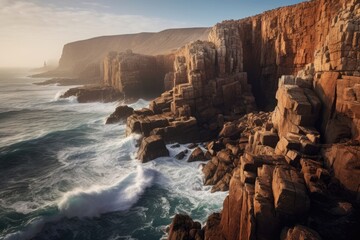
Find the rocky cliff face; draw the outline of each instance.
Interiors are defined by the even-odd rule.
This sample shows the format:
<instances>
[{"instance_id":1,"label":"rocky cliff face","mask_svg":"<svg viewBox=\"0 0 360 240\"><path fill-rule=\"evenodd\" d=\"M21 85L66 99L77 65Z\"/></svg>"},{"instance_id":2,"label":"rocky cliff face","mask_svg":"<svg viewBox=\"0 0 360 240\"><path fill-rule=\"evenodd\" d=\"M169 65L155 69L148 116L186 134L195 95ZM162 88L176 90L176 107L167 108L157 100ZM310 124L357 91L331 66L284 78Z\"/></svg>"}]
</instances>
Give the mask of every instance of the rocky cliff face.
<instances>
[{"instance_id":1,"label":"rocky cliff face","mask_svg":"<svg viewBox=\"0 0 360 240\"><path fill-rule=\"evenodd\" d=\"M282 75L294 74L308 63L315 63L315 71L335 71L347 74L358 74L359 69L358 52L359 40L358 33L358 18L354 17L358 14L357 1L334 0L330 1L318 0L301 3L293 6L280 8L252 17L236 21L225 21L216 25L211 31L209 39L217 44L224 56L230 56L235 67L248 73L249 80L256 92L254 92L257 102L261 106L274 105L274 96L277 89L277 79ZM223 42L216 40L215 32L220 32L226 36ZM224 64L226 58L222 57L218 65Z\"/></svg>"},{"instance_id":2,"label":"rocky cliff face","mask_svg":"<svg viewBox=\"0 0 360 240\"><path fill-rule=\"evenodd\" d=\"M112 87L126 94L126 96L135 97L140 97L155 96L164 91L163 84L163 78L166 72L171 69L171 64L173 59L173 55L161 55L155 56L135 54L130 50L121 53L111 52L104 58L102 69L104 81L103 81L104 85Z\"/></svg>"},{"instance_id":3,"label":"rocky cliff face","mask_svg":"<svg viewBox=\"0 0 360 240\"><path fill-rule=\"evenodd\" d=\"M143 33L101 37L69 43L64 46L61 58L59 63L59 67L56 72L61 72L61 74L69 74L75 77L77 77L100 80L100 67L101 63L107 54L112 51L123 52L130 48L135 53L155 56L158 55L168 54L174 51L192 41L199 40L206 40L209 30L208 28L186 28L184 29L170 29L155 33Z\"/></svg>"},{"instance_id":4,"label":"rocky cliff face","mask_svg":"<svg viewBox=\"0 0 360 240\"><path fill-rule=\"evenodd\" d=\"M222 213L210 216L198 239L321 239L355 239L360 236L358 203L360 198L359 145L359 86L360 57L359 53L360 39L360 2L356 0L316 0L266 12L260 15L237 21L226 21L217 25L210 31L209 42L198 42L186 47L175 56L174 73L166 78L173 81L173 98L168 101L173 114L183 113L186 109L201 116L201 108L195 103L204 98L206 108L217 108L216 102L222 104L222 109L232 109L247 106L244 98L250 91L240 92L236 90L252 89L259 106L271 105L275 111L268 113L251 113L234 120L225 118L222 130L216 139L207 144L207 154L212 159L203 166L204 184L213 185L212 191L230 190L224 202ZM206 91L208 86L219 86L208 96ZM248 89L244 83L250 83L253 87ZM190 236L191 225L185 231ZM231 90L225 93L228 83ZM227 101L226 96L235 96ZM177 235L172 232L170 239ZM226 84L221 86L221 78ZM210 116L218 114L215 110Z\"/></svg>"}]
</instances>

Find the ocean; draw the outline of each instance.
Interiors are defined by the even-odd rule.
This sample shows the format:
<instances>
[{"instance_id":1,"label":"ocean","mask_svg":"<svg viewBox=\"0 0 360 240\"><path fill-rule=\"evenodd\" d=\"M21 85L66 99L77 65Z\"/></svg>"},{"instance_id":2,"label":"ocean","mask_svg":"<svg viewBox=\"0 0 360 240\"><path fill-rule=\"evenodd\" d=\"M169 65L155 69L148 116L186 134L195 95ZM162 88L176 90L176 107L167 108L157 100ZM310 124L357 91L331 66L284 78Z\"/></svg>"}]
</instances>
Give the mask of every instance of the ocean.
<instances>
[{"instance_id":1,"label":"ocean","mask_svg":"<svg viewBox=\"0 0 360 240\"><path fill-rule=\"evenodd\" d=\"M223 192L210 193L211 187L202 185L202 174L198 162L188 163L184 160L177 160L173 157L179 152L185 149L186 145L182 145L178 148L169 148L170 157L159 158L143 165L136 159L137 145L140 136L134 135L125 137L125 124L105 125L105 120L114 110L118 103L78 103L76 98L60 99L59 96L69 88L55 85L39 86L32 83L46 80L23 77L31 73L18 69L0 69L0 239L134 239L161 239L166 238L165 230L176 213L189 213L193 219L204 223L208 215L221 210L223 201L227 193ZM141 99L130 105L137 109L148 106L148 102Z\"/></svg>"}]
</instances>

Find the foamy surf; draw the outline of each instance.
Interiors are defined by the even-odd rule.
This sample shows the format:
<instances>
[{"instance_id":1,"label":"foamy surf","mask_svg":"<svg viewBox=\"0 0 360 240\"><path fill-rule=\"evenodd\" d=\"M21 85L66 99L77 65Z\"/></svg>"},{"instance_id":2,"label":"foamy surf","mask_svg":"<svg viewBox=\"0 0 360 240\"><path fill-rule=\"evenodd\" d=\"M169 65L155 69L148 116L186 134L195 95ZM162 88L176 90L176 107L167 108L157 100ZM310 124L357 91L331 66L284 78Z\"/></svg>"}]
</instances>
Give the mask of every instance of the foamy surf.
<instances>
[{"instance_id":1,"label":"foamy surf","mask_svg":"<svg viewBox=\"0 0 360 240\"><path fill-rule=\"evenodd\" d=\"M186 149L185 145L170 150L170 157L156 159L139 167L139 162L136 158L139 137L134 135L125 137L125 124L104 125L103 120L113 112L118 103L78 103L68 99L58 99L68 87L25 85L21 99L14 97L18 87L13 84L23 82L15 79L9 83L7 94L0 96L3 100L0 109L19 112L6 114L6 123L0 127L7 139L13 139L11 151L3 151L0 155L0 160L4 165L4 173L0 178L0 221L0 239L96 239L160 239L175 213L188 213L196 220L204 222L209 214L220 210L225 193L210 194L210 187L202 185L202 174L198 167L199 162L191 163L186 162L188 155L180 161L173 158L177 153ZM148 106L149 102L141 99L129 105L136 109ZM36 137L38 133L43 135Z\"/></svg>"},{"instance_id":2,"label":"foamy surf","mask_svg":"<svg viewBox=\"0 0 360 240\"><path fill-rule=\"evenodd\" d=\"M5 236L6 240L30 239L32 238L41 231L46 223L56 222L60 221L63 217L71 218L75 217L80 218L88 218L99 217L101 214L118 211L125 211L130 209L140 198L148 187L152 186L157 172L152 169L145 169L140 165L138 165L135 172L134 171L118 182L111 186L93 186L87 189L78 188L66 193L60 200L57 205L58 210L58 214L52 216L35 218L28 222L22 231L9 234Z\"/></svg>"},{"instance_id":3,"label":"foamy surf","mask_svg":"<svg viewBox=\"0 0 360 240\"><path fill-rule=\"evenodd\" d=\"M136 173L132 173L117 183L112 186L108 187L95 186L88 189L76 189L65 194L58 205L60 213L69 218L74 217L84 218L82 217L98 217L100 214L110 212L127 210L136 203L144 192L146 188L152 185L155 174L153 170L144 169L140 164L137 168Z\"/></svg>"}]
</instances>

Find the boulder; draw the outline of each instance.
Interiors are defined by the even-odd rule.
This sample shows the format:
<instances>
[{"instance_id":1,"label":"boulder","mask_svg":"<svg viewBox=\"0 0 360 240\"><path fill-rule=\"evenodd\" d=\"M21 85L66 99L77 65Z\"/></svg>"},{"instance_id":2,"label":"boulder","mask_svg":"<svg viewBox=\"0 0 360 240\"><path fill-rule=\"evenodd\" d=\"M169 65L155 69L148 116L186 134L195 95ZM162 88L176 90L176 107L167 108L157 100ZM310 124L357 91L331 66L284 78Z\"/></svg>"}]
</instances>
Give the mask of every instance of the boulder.
<instances>
[{"instance_id":1,"label":"boulder","mask_svg":"<svg viewBox=\"0 0 360 240\"><path fill-rule=\"evenodd\" d=\"M322 154L328 167L332 168L334 172L334 176L338 179L345 188L351 192L360 199L360 163L360 146L354 145L339 144L335 144L323 149Z\"/></svg>"},{"instance_id":2,"label":"boulder","mask_svg":"<svg viewBox=\"0 0 360 240\"><path fill-rule=\"evenodd\" d=\"M185 158L185 157L188 152L188 150L185 150L180 152L174 157L178 160L181 160Z\"/></svg>"},{"instance_id":3,"label":"boulder","mask_svg":"<svg viewBox=\"0 0 360 240\"><path fill-rule=\"evenodd\" d=\"M236 138L239 134L240 132L236 125L234 123L228 122L229 123L225 123L220 133L219 134L220 137L230 137L228 138L234 137Z\"/></svg>"},{"instance_id":4,"label":"boulder","mask_svg":"<svg viewBox=\"0 0 360 240\"><path fill-rule=\"evenodd\" d=\"M165 145L165 143L161 136L157 135L151 135L153 136L143 138L137 155L139 160L143 162L144 163L150 161L159 157L169 156L169 152Z\"/></svg>"},{"instance_id":5,"label":"boulder","mask_svg":"<svg viewBox=\"0 0 360 240\"><path fill-rule=\"evenodd\" d=\"M171 223L169 231L168 240L188 240L195 239L191 237L193 237L199 234L201 234L202 233L197 231L197 230L201 230L201 224L197 222L194 222L188 215L180 214L176 214ZM196 231L194 232L195 229Z\"/></svg>"},{"instance_id":6,"label":"boulder","mask_svg":"<svg viewBox=\"0 0 360 240\"><path fill-rule=\"evenodd\" d=\"M196 147L192 152L187 161L189 162L200 161L206 161L207 159L206 160L205 155L204 153L200 147Z\"/></svg>"}]
</instances>

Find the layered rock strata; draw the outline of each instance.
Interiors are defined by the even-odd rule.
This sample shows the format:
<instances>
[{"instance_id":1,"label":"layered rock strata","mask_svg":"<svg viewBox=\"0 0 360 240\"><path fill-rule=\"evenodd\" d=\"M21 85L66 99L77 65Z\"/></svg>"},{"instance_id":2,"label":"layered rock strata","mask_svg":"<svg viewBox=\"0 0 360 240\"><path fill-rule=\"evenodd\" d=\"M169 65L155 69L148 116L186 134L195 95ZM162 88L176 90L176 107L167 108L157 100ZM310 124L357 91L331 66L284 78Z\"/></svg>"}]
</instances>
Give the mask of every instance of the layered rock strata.
<instances>
[{"instance_id":1,"label":"layered rock strata","mask_svg":"<svg viewBox=\"0 0 360 240\"><path fill-rule=\"evenodd\" d=\"M282 75L288 75L295 74L307 64L314 63L316 72L336 71L344 75L359 75L359 39L358 35L359 29L359 2L355 0L319 0L305 2L293 6L280 8L252 17L236 21L226 21L217 25L218 28L238 28L244 47L244 69L248 74L254 89L258 89L254 93L258 104L264 106L273 99L277 88L277 79Z\"/></svg>"},{"instance_id":2,"label":"layered rock strata","mask_svg":"<svg viewBox=\"0 0 360 240\"><path fill-rule=\"evenodd\" d=\"M360 181L357 176L359 154L355 141L345 144L327 145L320 151L321 134L315 128L322 105L320 100L311 86L314 75L313 68L310 64L296 76L282 76L279 80L277 95L278 104L272 114L266 113L249 114L236 121L225 123L217 141L210 142L207 146L208 154L214 156L203 168L205 184L214 185L213 191L229 190L229 195L224 201L223 210L214 223L213 216L208 217L212 228L204 227L204 239L280 239L295 239L299 237L305 237L311 239L320 239L320 235L326 239L346 239L353 238L359 234L357 215L352 209L352 204L346 201L354 201L358 192ZM305 72L312 73L305 82L296 78ZM346 197L345 192L354 195ZM338 225L338 229L328 227ZM252 125L246 120L250 118ZM321 160L324 155L325 161Z\"/></svg>"},{"instance_id":3,"label":"layered rock strata","mask_svg":"<svg viewBox=\"0 0 360 240\"><path fill-rule=\"evenodd\" d=\"M114 52L110 52L105 58L103 62L103 82L106 86L110 86L124 93L128 98L133 96L138 97L154 96L164 91L162 79L166 71L169 71L171 65L169 66L168 62L171 62L172 55L166 56L151 56L136 54L129 50L119 53Z\"/></svg>"},{"instance_id":4,"label":"layered rock strata","mask_svg":"<svg viewBox=\"0 0 360 240\"><path fill-rule=\"evenodd\" d=\"M154 56L159 55L166 55L192 41L201 40L206 40L209 32L209 28L184 28L182 29L168 29L160 32L152 33L147 32L143 33L129 34L110 36L103 36L69 43L64 45L60 61L59 62L59 66L56 70L47 72L49 76L70 76L82 79L88 83L102 80L103 72L100 64L109 52L114 51L123 52L131 48L135 53Z\"/></svg>"}]
</instances>

